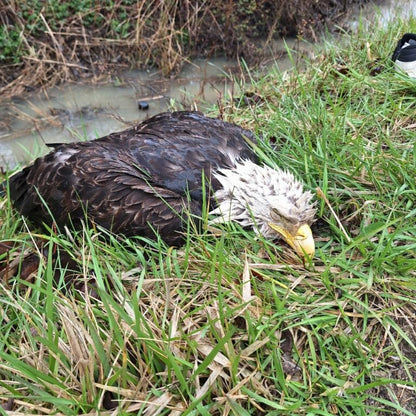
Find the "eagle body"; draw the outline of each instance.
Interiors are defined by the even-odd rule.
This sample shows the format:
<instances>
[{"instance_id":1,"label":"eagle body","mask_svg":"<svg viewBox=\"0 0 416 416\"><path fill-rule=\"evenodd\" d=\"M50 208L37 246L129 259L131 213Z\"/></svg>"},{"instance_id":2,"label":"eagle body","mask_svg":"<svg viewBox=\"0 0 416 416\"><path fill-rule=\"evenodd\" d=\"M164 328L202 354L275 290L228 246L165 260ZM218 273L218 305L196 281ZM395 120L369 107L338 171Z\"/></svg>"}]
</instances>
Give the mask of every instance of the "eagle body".
<instances>
[{"instance_id":1,"label":"eagle body","mask_svg":"<svg viewBox=\"0 0 416 416\"><path fill-rule=\"evenodd\" d=\"M253 133L239 126L216 119L207 117L198 112L174 112L159 114L122 132L114 133L92 141L58 145L53 151L9 178L9 193L15 208L35 224L55 224L59 227L71 224L78 228L86 218L114 233L129 236L141 236L154 239L157 232L170 245L181 245L189 213L200 218L205 201L214 209L212 213L225 220L234 220L258 230L256 222L275 222L265 201L270 197L278 200L272 204L279 204L280 190L272 187L283 172L269 168L268 178L257 181L255 176L264 177L263 168L259 166L256 154L248 144L257 142ZM310 202L311 194L302 192L302 186L290 175L296 186L295 198L289 195L285 216L292 222L293 234L303 223L312 223L314 208ZM261 215L256 219L256 201L262 193ZM283 237L279 227L279 232L269 230L272 237ZM228 177L234 183L231 187L224 186ZM251 182L249 192L245 190L247 182ZM246 169L246 174L239 175L239 170ZM257 174L251 173L251 169L261 170ZM292 181L285 189L293 187ZM269 185L263 186L262 181L266 181ZM232 171L235 177L231 179Z\"/></svg>"}]
</instances>

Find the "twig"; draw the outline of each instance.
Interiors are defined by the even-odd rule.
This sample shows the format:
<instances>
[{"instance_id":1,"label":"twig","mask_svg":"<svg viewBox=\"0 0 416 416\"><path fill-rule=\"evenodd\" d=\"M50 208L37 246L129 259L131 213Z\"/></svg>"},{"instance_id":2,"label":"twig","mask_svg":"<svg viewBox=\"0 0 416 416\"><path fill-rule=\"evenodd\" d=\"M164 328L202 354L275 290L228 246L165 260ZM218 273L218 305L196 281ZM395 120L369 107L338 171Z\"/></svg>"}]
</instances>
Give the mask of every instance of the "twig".
<instances>
[{"instance_id":1,"label":"twig","mask_svg":"<svg viewBox=\"0 0 416 416\"><path fill-rule=\"evenodd\" d=\"M88 70L88 68L84 66L78 64L72 63L65 61L66 62L55 61L57 60L43 59L41 60L37 58L29 56L25 56L24 59L25 59L38 62L47 63L51 64L62 65L66 67L73 67L81 69Z\"/></svg>"}]
</instances>

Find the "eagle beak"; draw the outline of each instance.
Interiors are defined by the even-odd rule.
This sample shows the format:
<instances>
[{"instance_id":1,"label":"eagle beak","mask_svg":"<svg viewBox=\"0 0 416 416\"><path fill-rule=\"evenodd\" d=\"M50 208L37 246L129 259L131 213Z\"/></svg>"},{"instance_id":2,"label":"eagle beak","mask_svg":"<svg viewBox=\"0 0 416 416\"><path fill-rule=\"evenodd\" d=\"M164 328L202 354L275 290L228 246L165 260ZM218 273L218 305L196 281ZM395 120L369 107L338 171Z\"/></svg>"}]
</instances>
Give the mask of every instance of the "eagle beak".
<instances>
[{"instance_id":1,"label":"eagle beak","mask_svg":"<svg viewBox=\"0 0 416 416\"><path fill-rule=\"evenodd\" d=\"M295 250L298 255L309 259L313 258L315 251L315 243L313 237L312 232L310 228L307 224L302 225L297 231L295 235L290 234L287 230L283 229L283 228L271 223L269 226L281 235L286 242Z\"/></svg>"}]
</instances>

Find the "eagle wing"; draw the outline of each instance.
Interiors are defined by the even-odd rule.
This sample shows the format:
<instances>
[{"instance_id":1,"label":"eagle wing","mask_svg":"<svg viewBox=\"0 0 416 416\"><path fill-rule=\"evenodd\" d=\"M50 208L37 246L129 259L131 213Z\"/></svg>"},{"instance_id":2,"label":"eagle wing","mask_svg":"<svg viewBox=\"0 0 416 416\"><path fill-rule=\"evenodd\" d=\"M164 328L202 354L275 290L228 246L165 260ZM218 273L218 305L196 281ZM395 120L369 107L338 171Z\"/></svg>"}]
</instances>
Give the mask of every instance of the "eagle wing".
<instances>
[{"instance_id":1,"label":"eagle wing","mask_svg":"<svg viewBox=\"0 0 416 416\"><path fill-rule=\"evenodd\" d=\"M181 238L180 234L189 212L197 216L201 214L203 197L202 190L202 179L203 173L210 181L212 169L230 167L237 158L256 159L255 154L247 144L247 140L255 141L254 135L238 126L204 116L200 113L178 112L161 114L122 132L114 133L94 141L61 145L44 157L37 159L33 164L10 178L10 195L16 208L23 214L38 224L55 222L59 227L71 222L76 226L86 218L116 233L153 237L156 229L169 244L177 244ZM211 186L215 189L219 184L213 179L207 187Z\"/></svg>"}]
</instances>

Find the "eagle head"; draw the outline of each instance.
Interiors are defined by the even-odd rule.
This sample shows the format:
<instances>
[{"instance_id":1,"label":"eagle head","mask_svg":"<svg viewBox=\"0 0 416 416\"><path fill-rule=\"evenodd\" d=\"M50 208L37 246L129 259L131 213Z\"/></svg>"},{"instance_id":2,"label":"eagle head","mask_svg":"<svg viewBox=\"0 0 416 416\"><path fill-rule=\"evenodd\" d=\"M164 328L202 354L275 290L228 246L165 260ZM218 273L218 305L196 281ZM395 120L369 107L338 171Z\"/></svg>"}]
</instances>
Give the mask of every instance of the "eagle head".
<instances>
[{"instance_id":1,"label":"eagle head","mask_svg":"<svg viewBox=\"0 0 416 416\"><path fill-rule=\"evenodd\" d=\"M214 197L218 205L211 213L216 216L212 222L218 222L236 221L244 227L251 227L258 233L271 240L281 238L287 242L300 256L312 258L315 251L315 244L310 226L314 220L316 209L312 200L313 196L311 192L304 191L302 183L295 178L291 173L280 169L274 169L266 165L260 166L250 160L236 161L234 168L228 169L218 169L214 174L222 186L215 193Z\"/></svg>"}]
</instances>

